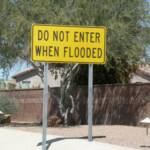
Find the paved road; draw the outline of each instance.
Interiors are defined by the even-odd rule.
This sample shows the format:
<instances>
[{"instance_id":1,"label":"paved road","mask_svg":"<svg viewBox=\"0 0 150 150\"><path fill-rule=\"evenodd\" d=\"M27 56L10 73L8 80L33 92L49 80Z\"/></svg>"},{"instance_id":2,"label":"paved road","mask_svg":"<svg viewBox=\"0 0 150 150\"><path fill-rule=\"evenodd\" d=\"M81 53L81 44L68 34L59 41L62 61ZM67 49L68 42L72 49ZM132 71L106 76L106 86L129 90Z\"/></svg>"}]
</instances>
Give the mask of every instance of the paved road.
<instances>
[{"instance_id":1,"label":"paved road","mask_svg":"<svg viewBox=\"0 0 150 150\"><path fill-rule=\"evenodd\" d=\"M0 128L0 149L3 150L41 150L41 134L21 131L9 129L6 129ZM49 140L47 142L48 150L89 150L136 150L130 148L122 147L114 145L101 143L99 142L87 142L87 140L81 139L67 139L57 136L48 135L47 139Z\"/></svg>"}]
</instances>

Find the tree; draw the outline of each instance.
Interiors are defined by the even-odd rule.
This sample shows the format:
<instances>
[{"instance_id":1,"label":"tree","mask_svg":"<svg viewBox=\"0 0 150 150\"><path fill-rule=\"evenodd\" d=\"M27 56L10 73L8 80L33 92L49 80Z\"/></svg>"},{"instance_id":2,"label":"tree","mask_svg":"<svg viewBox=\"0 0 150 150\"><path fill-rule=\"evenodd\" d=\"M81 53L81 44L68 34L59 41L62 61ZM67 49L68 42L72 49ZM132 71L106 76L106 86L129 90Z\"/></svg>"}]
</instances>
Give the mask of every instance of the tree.
<instances>
[{"instance_id":1,"label":"tree","mask_svg":"<svg viewBox=\"0 0 150 150\"><path fill-rule=\"evenodd\" d=\"M108 30L107 43L107 63L104 65L94 65L94 84L119 83L128 83L131 75L137 68L140 61L144 54L144 51L149 42L150 37L148 37L149 30L148 25L150 20L148 11L149 5L146 1L136 0L131 1L119 0L106 1L100 0L102 1L91 1L88 6L84 4L85 8L78 11L82 14L84 18L88 16L85 20L92 18L91 21L89 19L90 24L92 21L92 25L102 25L106 26ZM80 66L80 70L86 70L81 72L76 78L74 82L78 82L78 84L87 84L87 66ZM90 8L93 12L87 12ZM87 1L81 1L82 4Z\"/></svg>"},{"instance_id":2,"label":"tree","mask_svg":"<svg viewBox=\"0 0 150 150\"><path fill-rule=\"evenodd\" d=\"M143 57L145 48L150 42L148 34L149 28L149 3L145 0L81 0L30 0L32 1L24 0L2 0L0 8L0 54L0 67L7 68L11 67L13 63L20 59L30 60L30 52L29 54L30 46L30 32L31 24L36 23L56 24L79 25L86 25L107 26L107 63L104 65L94 65L94 83L128 83L131 73L135 71L140 61L141 57ZM73 66L71 68L69 64L67 65L60 65L70 69L68 69L63 72L64 81L63 86L66 87L72 83L87 84L87 65L78 65L74 68L79 69L78 74L74 79L67 77L67 73L73 74L72 73ZM33 63L31 62L34 66L39 68L41 77L42 75L42 64L38 63ZM58 65L51 65L51 67L55 67ZM65 91L64 93L70 94ZM65 106L63 106L66 110Z\"/></svg>"},{"instance_id":3,"label":"tree","mask_svg":"<svg viewBox=\"0 0 150 150\"><path fill-rule=\"evenodd\" d=\"M144 0L81 0L83 1L77 0L35 0L30 1L24 0L2 0L0 8L0 51L0 66L3 68L11 67L18 59L17 58L28 60L30 59L30 32L31 24L36 23L59 24L87 25L99 25L106 26L108 30L107 37L107 64L103 66L95 67L98 71L100 75L104 76L110 73L114 80L109 80L105 77L101 83L114 82L128 82L128 78L130 73L135 70L136 66L144 53L144 50L147 44L149 44L149 37L147 33L149 22L149 3Z\"/></svg>"}]
</instances>

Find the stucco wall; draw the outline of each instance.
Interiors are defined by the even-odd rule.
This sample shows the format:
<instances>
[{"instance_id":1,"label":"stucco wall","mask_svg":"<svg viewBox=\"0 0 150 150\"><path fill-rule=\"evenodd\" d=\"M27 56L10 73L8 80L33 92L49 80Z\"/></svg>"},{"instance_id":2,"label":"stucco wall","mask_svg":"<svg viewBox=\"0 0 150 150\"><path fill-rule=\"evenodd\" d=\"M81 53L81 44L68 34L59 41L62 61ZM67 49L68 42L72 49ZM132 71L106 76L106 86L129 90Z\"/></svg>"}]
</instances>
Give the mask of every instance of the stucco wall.
<instances>
[{"instance_id":1,"label":"stucco wall","mask_svg":"<svg viewBox=\"0 0 150 150\"><path fill-rule=\"evenodd\" d=\"M28 73L30 74L25 74L21 76L18 77L16 81L16 88L18 89L22 87L22 81L28 81L30 82L29 87L30 88L43 88L43 82L40 76L37 75L37 73L32 71L33 72ZM59 74L59 70L55 70L53 71L57 72L57 77L56 79L55 76L56 72L54 75L51 71L48 71L48 85L51 87L60 87L61 77L60 72Z\"/></svg>"}]
</instances>

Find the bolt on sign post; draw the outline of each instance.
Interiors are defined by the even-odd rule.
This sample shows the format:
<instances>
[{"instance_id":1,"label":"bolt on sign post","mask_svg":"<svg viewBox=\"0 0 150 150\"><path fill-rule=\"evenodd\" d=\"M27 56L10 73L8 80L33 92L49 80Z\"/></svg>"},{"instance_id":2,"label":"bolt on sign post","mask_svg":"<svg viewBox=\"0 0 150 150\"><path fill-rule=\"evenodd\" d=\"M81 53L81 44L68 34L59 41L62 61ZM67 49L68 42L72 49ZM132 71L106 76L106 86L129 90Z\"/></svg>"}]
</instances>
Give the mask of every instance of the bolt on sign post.
<instances>
[{"instance_id":1,"label":"bolt on sign post","mask_svg":"<svg viewBox=\"0 0 150 150\"><path fill-rule=\"evenodd\" d=\"M89 132L88 136L90 142L92 139L92 122L93 88L93 64L105 64L106 60L106 29L105 27L97 26L67 26L51 25L37 24L33 24L32 26L31 39L31 57L32 61L39 62L45 62L44 79L45 77L44 84L44 90L43 113L43 148L46 143L47 111L47 93L47 84L46 86L47 80L47 73L48 67L46 67L48 62L51 63L74 63L89 64L89 77L88 82L89 80L88 97L88 118ZM43 150L45 150L44 147Z\"/></svg>"}]
</instances>

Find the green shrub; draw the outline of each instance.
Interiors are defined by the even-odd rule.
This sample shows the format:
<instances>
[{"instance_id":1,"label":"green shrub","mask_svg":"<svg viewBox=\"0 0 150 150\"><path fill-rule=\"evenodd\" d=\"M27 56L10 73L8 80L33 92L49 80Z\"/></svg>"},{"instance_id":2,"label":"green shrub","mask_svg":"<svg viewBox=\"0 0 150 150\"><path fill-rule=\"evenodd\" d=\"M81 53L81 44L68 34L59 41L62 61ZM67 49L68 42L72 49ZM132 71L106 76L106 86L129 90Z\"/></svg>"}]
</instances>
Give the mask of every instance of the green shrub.
<instances>
[{"instance_id":1,"label":"green shrub","mask_svg":"<svg viewBox=\"0 0 150 150\"><path fill-rule=\"evenodd\" d=\"M0 79L0 89L6 89L6 84L4 80Z\"/></svg>"},{"instance_id":2,"label":"green shrub","mask_svg":"<svg viewBox=\"0 0 150 150\"><path fill-rule=\"evenodd\" d=\"M0 92L0 111L1 111L8 114L13 114L17 112L18 110L18 106L16 102L15 98L11 97L10 96L6 94L1 94Z\"/></svg>"}]
</instances>

